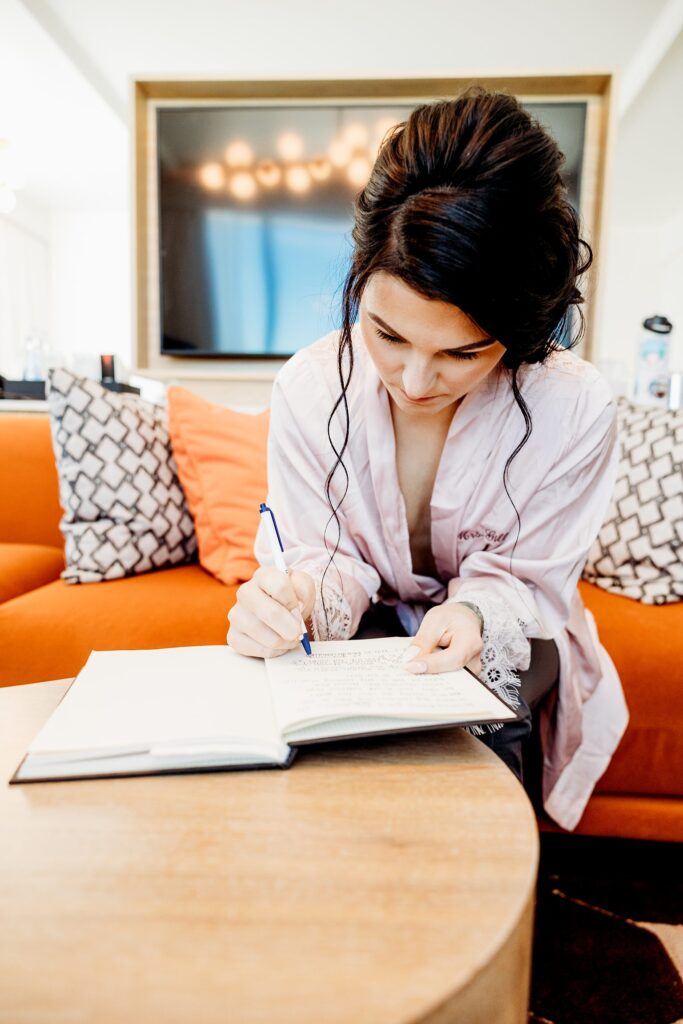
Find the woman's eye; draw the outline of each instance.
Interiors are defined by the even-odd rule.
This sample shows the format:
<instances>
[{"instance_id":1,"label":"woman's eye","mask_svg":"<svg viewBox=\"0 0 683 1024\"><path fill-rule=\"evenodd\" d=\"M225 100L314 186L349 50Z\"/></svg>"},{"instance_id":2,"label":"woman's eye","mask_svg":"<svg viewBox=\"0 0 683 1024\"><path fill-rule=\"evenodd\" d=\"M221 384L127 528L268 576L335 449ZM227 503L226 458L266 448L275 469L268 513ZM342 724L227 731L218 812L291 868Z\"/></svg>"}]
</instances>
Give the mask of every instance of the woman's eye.
<instances>
[{"instance_id":1,"label":"woman's eye","mask_svg":"<svg viewBox=\"0 0 683 1024\"><path fill-rule=\"evenodd\" d=\"M446 354L453 358L461 360L475 359L479 356L477 352L466 352L452 351Z\"/></svg>"},{"instance_id":2,"label":"woman's eye","mask_svg":"<svg viewBox=\"0 0 683 1024\"><path fill-rule=\"evenodd\" d=\"M379 336L385 340L390 343L397 344L403 344L403 342L399 339L386 333L378 327L375 327L376 331Z\"/></svg>"},{"instance_id":3,"label":"woman's eye","mask_svg":"<svg viewBox=\"0 0 683 1024\"><path fill-rule=\"evenodd\" d=\"M478 352L462 352L455 350L453 350L445 353L448 357L460 360L476 359L478 356ZM379 336L391 344L399 345L403 344L402 340L388 334L376 326L376 331Z\"/></svg>"}]
</instances>

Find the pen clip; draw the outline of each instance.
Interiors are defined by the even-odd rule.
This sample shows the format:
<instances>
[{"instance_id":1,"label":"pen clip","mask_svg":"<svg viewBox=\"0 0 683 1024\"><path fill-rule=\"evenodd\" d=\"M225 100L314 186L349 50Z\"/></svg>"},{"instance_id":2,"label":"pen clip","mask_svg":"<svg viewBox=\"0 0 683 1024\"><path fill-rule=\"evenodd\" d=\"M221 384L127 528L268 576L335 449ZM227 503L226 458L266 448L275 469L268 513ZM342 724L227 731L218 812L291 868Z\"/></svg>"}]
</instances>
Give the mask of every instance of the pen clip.
<instances>
[{"instance_id":1,"label":"pen clip","mask_svg":"<svg viewBox=\"0 0 683 1024\"><path fill-rule=\"evenodd\" d=\"M273 511L264 503L260 503L259 511L261 515L269 513L275 537L281 551L273 550L275 562L286 574L290 574L284 558L284 547L279 532ZM301 641L306 654L310 656L312 653L305 622L300 610L299 615L303 633ZM271 534L271 543L274 549L274 545Z\"/></svg>"},{"instance_id":2,"label":"pen clip","mask_svg":"<svg viewBox=\"0 0 683 1024\"><path fill-rule=\"evenodd\" d=\"M284 549L273 511L264 503L260 503L260 514L268 513L270 515L275 532L281 550L284 554Z\"/></svg>"}]
</instances>

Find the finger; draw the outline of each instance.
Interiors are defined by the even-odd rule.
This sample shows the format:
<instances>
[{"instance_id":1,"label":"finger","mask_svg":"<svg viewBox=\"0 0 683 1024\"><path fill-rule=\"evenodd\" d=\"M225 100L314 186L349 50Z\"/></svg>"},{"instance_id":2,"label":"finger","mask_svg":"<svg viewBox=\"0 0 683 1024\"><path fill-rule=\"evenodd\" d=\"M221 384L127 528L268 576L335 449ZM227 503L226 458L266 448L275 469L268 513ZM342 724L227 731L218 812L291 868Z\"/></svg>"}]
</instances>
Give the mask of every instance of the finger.
<instances>
[{"instance_id":1,"label":"finger","mask_svg":"<svg viewBox=\"0 0 683 1024\"><path fill-rule=\"evenodd\" d=\"M428 610L417 633L404 655L405 666L410 672L445 671L459 669L472 659L478 656L482 648L480 636L474 641L470 625L475 616L469 609L456 609L451 605L448 610L442 606ZM441 653L444 648L450 652L445 661Z\"/></svg>"},{"instance_id":2,"label":"finger","mask_svg":"<svg viewBox=\"0 0 683 1024\"><path fill-rule=\"evenodd\" d=\"M298 608L298 598L290 575L274 567L262 567L255 576L261 590L266 593L289 610L294 610Z\"/></svg>"},{"instance_id":3,"label":"finger","mask_svg":"<svg viewBox=\"0 0 683 1024\"><path fill-rule=\"evenodd\" d=\"M292 570L290 574L290 581L295 592L298 604L304 614L308 615L312 611L315 601L315 583L311 576L305 572L297 570Z\"/></svg>"},{"instance_id":4,"label":"finger","mask_svg":"<svg viewBox=\"0 0 683 1024\"><path fill-rule=\"evenodd\" d=\"M248 636L263 648L275 651L281 652L295 648L298 643L298 638L286 641L259 618L247 609L243 607L237 607L230 618L231 624L241 633Z\"/></svg>"},{"instance_id":5,"label":"finger","mask_svg":"<svg viewBox=\"0 0 683 1024\"><path fill-rule=\"evenodd\" d=\"M428 673L436 673L460 670L466 664L474 659L478 660L478 651L472 647L471 641L455 635L446 646L440 647L430 653L425 654L424 651L406 664L406 669L416 674Z\"/></svg>"},{"instance_id":6,"label":"finger","mask_svg":"<svg viewBox=\"0 0 683 1024\"><path fill-rule=\"evenodd\" d=\"M279 570L269 568L263 579L262 590L292 613L300 635L305 628L301 618L301 598L297 591L297 585L306 587L306 594L309 589L302 580L308 578L306 574L294 571L286 574Z\"/></svg>"},{"instance_id":7,"label":"finger","mask_svg":"<svg viewBox=\"0 0 683 1024\"><path fill-rule=\"evenodd\" d=\"M258 644L250 637L238 630L235 626L231 625L226 637L226 642L233 650L242 655L254 657L263 657L263 652Z\"/></svg>"},{"instance_id":8,"label":"finger","mask_svg":"<svg viewBox=\"0 0 683 1024\"><path fill-rule=\"evenodd\" d=\"M277 657L285 653L285 650L273 650L263 647L247 635L241 632L232 626L227 635L226 640L229 646L238 653L246 656L262 658L270 658Z\"/></svg>"},{"instance_id":9,"label":"finger","mask_svg":"<svg viewBox=\"0 0 683 1024\"><path fill-rule=\"evenodd\" d=\"M238 604L250 612L269 627L283 639L288 641L297 639L301 636L303 631L300 613L295 599L291 601L292 606L297 610L293 613L275 597L262 588L264 581L259 585L253 580L241 587L238 593ZM275 580L275 589L279 594L283 593ZM280 573L284 580L288 582L286 575ZM264 585L270 585L267 580Z\"/></svg>"},{"instance_id":10,"label":"finger","mask_svg":"<svg viewBox=\"0 0 683 1024\"><path fill-rule=\"evenodd\" d=\"M416 634L411 640L410 651L414 647L418 649L413 658L419 653L420 659L434 651L443 643L444 647L450 640L449 629L449 621L444 619L441 608L431 610L426 613Z\"/></svg>"}]
</instances>

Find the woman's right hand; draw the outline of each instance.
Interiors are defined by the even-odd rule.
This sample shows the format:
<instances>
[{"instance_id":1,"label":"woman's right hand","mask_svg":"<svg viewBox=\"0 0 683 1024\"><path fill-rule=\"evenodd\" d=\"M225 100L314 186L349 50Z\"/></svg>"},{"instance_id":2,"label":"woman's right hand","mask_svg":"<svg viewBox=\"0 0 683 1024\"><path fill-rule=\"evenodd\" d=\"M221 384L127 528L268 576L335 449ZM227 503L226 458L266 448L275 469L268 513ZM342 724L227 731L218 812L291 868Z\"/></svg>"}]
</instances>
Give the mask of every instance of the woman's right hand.
<instances>
[{"instance_id":1,"label":"woman's right hand","mask_svg":"<svg viewBox=\"0 0 683 1024\"><path fill-rule=\"evenodd\" d=\"M293 570L288 574L274 567L260 566L251 579L238 588L236 602L228 614L230 625L226 638L228 643L237 653L255 657L273 658L299 646L302 631L299 609L305 621L311 616L315 599L315 583L311 576L302 571Z\"/></svg>"}]
</instances>

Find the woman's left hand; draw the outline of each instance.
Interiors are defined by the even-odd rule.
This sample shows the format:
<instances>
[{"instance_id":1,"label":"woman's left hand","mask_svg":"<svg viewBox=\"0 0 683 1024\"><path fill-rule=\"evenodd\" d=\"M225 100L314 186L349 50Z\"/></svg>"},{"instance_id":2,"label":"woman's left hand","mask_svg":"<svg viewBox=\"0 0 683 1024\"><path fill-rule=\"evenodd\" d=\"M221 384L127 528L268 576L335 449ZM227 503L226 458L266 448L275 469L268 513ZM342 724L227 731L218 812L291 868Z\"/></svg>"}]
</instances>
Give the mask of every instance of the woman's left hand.
<instances>
[{"instance_id":1,"label":"woman's left hand","mask_svg":"<svg viewBox=\"0 0 683 1024\"><path fill-rule=\"evenodd\" d=\"M481 672L480 654L483 648L479 619L473 610L464 605L454 602L433 607L426 612L418 631L404 655L405 669L413 673L438 673L457 670L467 666L476 676Z\"/></svg>"}]
</instances>

